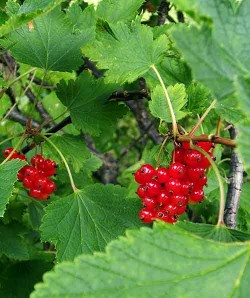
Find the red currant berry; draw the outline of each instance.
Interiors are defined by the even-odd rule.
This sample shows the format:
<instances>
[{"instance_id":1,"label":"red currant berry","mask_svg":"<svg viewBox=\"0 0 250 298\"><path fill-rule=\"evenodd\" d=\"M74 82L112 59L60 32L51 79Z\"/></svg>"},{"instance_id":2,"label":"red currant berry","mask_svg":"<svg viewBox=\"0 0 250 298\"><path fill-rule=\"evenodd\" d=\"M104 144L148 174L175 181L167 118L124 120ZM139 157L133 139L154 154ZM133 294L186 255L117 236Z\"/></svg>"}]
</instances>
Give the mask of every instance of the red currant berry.
<instances>
[{"instance_id":1,"label":"red currant berry","mask_svg":"<svg viewBox=\"0 0 250 298\"><path fill-rule=\"evenodd\" d=\"M27 166L25 172L24 177L32 177L32 179L36 179L36 177L38 174L38 170L35 168L31 166Z\"/></svg>"},{"instance_id":2,"label":"red currant berry","mask_svg":"<svg viewBox=\"0 0 250 298\"><path fill-rule=\"evenodd\" d=\"M195 144L204 150L204 151L208 152L212 147L213 146L211 142L197 142L197 144ZM206 136L204 133L202 136Z\"/></svg>"},{"instance_id":3,"label":"red currant berry","mask_svg":"<svg viewBox=\"0 0 250 298\"><path fill-rule=\"evenodd\" d=\"M160 219L168 223L174 224L172 223L174 223L178 220L178 216L176 215L172 215L164 214Z\"/></svg>"},{"instance_id":4,"label":"red currant berry","mask_svg":"<svg viewBox=\"0 0 250 298\"><path fill-rule=\"evenodd\" d=\"M186 149L182 148L175 148L172 152L172 161L175 162L183 163L184 162L184 158L186 151Z\"/></svg>"},{"instance_id":5,"label":"red currant berry","mask_svg":"<svg viewBox=\"0 0 250 298\"><path fill-rule=\"evenodd\" d=\"M170 178L168 182L165 184L165 188L168 194L170 195L174 195L181 194L182 189L181 184L181 183L178 179L172 178Z\"/></svg>"},{"instance_id":6,"label":"red currant berry","mask_svg":"<svg viewBox=\"0 0 250 298\"><path fill-rule=\"evenodd\" d=\"M29 189L34 187L33 182L33 180L29 178L24 178L22 182L24 187L28 189Z\"/></svg>"},{"instance_id":7,"label":"red currant berry","mask_svg":"<svg viewBox=\"0 0 250 298\"><path fill-rule=\"evenodd\" d=\"M194 189L196 190L192 190L192 191L189 195L189 203L197 203L201 201L202 201L203 197L204 197L204 193L202 189Z\"/></svg>"},{"instance_id":8,"label":"red currant berry","mask_svg":"<svg viewBox=\"0 0 250 298\"><path fill-rule=\"evenodd\" d=\"M207 168L211 165L209 160L203 155L202 156L201 164L203 168ZM212 159L212 160L216 160L215 159L212 154L213 153L207 152Z\"/></svg>"},{"instance_id":9,"label":"red currant berry","mask_svg":"<svg viewBox=\"0 0 250 298\"><path fill-rule=\"evenodd\" d=\"M186 210L187 209L187 205L182 205L184 206L178 206L176 210L176 214L179 215L183 214Z\"/></svg>"},{"instance_id":10,"label":"red currant berry","mask_svg":"<svg viewBox=\"0 0 250 298\"><path fill-rule=\"evenodd\" d=\"M6 148L3 152L3 156L6 158L10 155L13 150L14 150L12 157L15 156L19 155L18 154L18 153L16 150L15 151L13 147L8 147L10 148Z\"/></svg>"},{"instance_id":11,"label":"red currant berry","mask_svg":"<svg viewBox=\"0 0 250 298\"><path fill-rule=\"evenodd\" d=\"M184 158L184 160L187 165L191 167L203 167L202 162L201 164L202 158L202 154L199 152L195 150L188 150Z\"/></svg>"},{"instance_id":12,"label":"red currant berry","mask_svg":"<svg viewBox=\"0 0 250 298\"><path fill-rule=\"evenodd\" d=\"M140 218L142 222L149 223L150 223L154 220L153 219L155 216L154 212L149 210L145 208L143 208L139 213L139 218Z\"/></svg>"},{"instance_id":13,"label":"red currant berry","mask_svg":"<svg viewBox=\"0 0 250 298\"><path fill-rule=\"evenodd\" d=\"M159 206L164 206L170 203L170 198L167 192L166 191L162 191L157 197L157 202Z\"/></svg>"},{"instance_id":14,"label":"red currant berry","mask_svg":"<svg viewBox=\"0 0 250 298\"><path fill-rule=\"evenodd\" d=\"M201 188L205 185L206 185L207 181L207 176L204 174L202 175L197 179L195 183L196 187Z\"/></svg>"},{"instance_id":15,"label":"red currant berry","mask_svg":"<svg viewBox=\"0 0 250 298\"><path fill-rule=\"evenodd\" d=\"M169 172L170 176L177 179L182 179L184 178L186 174L186 170L184 165L178 162L177 162L170 164Z\"/></svg>"},{"instance_id":16,"label":"red currant berry","mask_svg":"<svg viewBox=\"0 0 250 298\"><path fill-rule=\"evenodd\" d=\"M142 184L148 182L155 176L156 172L153 166L149 164L145 164L141 166L140 169L137 170L134 176L137 183Z\"/></svg>"},{"instance_id":17,"label":"red currant berry","mask_svg":"<svg viewBox=\"0 0 250 298\"><path fill-rule=\"evenodd\" d=\"M190 143L188 142L182 142L182 148L186 149L186 150L190 149Z\"/></svg>"},{"instance_id":18,"label":"red currant berry","mask_svg":"<svg viewBox=\"0 0 250 298\"><path fill-rule=\"evenodd\" d=\"M188 198L186 196L180 195L174 195L176 196L172 196L171 199L171 203L173 206L180 207L188 204Z\"/></svg>"},{"instance_id":19,"label":"red currant berry","mask_svg":"<svg viewBox=\"0 0 250 298\"><path fill-rule=\"evenodd\" d=\"M199 179L203 174L204 176L205 169L200 167L196 168L189 168L187 169L187 173L188 179L195 182L196 184L197 179Z\"/></svg>"},{"instance_id":20,"label":"red currant berry","mask_svg":"<svg viewBox=\"0 0 250 298\"><path fill-rule=\"evenodd\" d=\"M147 208L147 210L152 210L156 207L157 203L155 199L146 197L147 198L143 198L142 201L143 206Z\"/></svg>"},{"instance_id":21,"label":"red currant berry","mask_svg":"<svg viewBox=\"0 0 250 298\"><path fill-rule=\"evenodd\" d=\"M164 212L164 213L168 215L172 215L172 216L176 214L176 211L177 207L173 205L167 205L166 207L165 205Z\"/></svg>"},{"instance_id":22,"label":"red currant berry","mask_svg":"<svg viewBox=\"0 0 250 298\"><path fill-rule=\"evenodd\" d=\"M190 181L183 181L181 187L181 194L185 196L186 196L190 193L193 188L194 183Z\"/></svg>"},{"instance_id":23,"label":"red currant berry","mask_svg":"<svg viewBox=\"0 0 250 298\"><path fill-rule=\"evenodd\" d=\"M45 192L50 195L51 194L54 192L55 192L56 187L54 182L49 180L48 180L45 187Z\"/></svg>"},{"instance_id":24,"label":"red currant berry","mask_svg":"<svg viewBox=\"0 0 250 298\"><path fill-rule=\"evenodd\" d=\"M154 179L159 183L161 183L159 184L165 183L169 180L170 176L169 173L169 169L163 167L159 168L156 172L156 175Z\"/></svg>"},{"instance_id":25,"label":"red currant berry","mask_svg":"<svg viewBox=\"0 0 250 298\"><path fill-rule=\"evenodd\" d=\"M32 165L40 169L43 169L44 163L44 159L42 155L36 154L36 155L32 157L30 162L31 162Z\"/></svg>"}]
</instances>

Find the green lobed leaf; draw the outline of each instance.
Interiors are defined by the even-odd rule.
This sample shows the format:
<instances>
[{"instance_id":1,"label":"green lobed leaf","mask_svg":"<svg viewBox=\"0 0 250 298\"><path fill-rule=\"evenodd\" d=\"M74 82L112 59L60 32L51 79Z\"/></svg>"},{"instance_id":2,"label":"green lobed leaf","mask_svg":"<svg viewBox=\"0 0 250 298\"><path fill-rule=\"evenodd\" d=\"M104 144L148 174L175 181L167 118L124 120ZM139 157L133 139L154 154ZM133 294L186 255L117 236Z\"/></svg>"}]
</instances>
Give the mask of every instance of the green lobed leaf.
<instances>
[{"instance_id":1,"label":"green lobed leaf","mask_svg":"<svg viewBox=\"0 0 250 298\"><path fill-rule=\"evenodd\" d=\"M222 298L237 297L245 298L249 297L249 288L250 266L249 262L250 248L249 243L221 243L199 238L177 227L163 223L156 223L153 229L144 228L139 231L129 231L126 238L122 238L118 241L113 241L107 248L105 254L97 254L90 256L83 255L77 258L74 263L65 263L57 265L54 272L44 274L44 282L35 286L35 292L32 293L31 298L55 297L106 297L133 298L142 297L146 298L153 297L159 298L167 295L172 298L188 297L218 297Z\"/></svg>"},{"instance_id":2,"label":"green lobed leaf","mask_svg":"<svg viewBox=\"0 0 250 298\"><path fill-rule=\"evenodd\" d=\"M250 161L248 156L249 154L250 146L249 142L250 136L250 120L248 117L248 119L244 121L237 125L237 126L239 133L237 139L237 151L240 155L246 170L250 168Z\"/></svg>"},{"instance_id":3,"label":"green lobed leaf","mask_svg":"<svg viewBox=\"0 0 250 298\"><path fill-rule=\"evenodd\" d=\"M11 46L11 53L17 60L23 63L48 70L67 71L71 71L77 69L82 63L80 47L84 45L94 38L94 23L88 28L79 34L72 34L73 25L69 19L58 9L54 9L46 15L38 17L34 21L34 29L30 32L27 26L23 26L7 36L7 41L5 42L5 46ZM87 10L82 13L88 18L88 14L93 12Z\"/></svg>"},{"instance_id":4,"label":"green lobed leaf","mask_svg":"<svg viewBox=\"0 0 250 298\"><path fill-rule=\"evenodd\" d=\"M3 217L5 210L13 191L14 191L14 185L17 180L17 173L25 164L26 163L18 159L14 160L8 161L8 162L1 166L0 167L0 217Z\"/></svg>"},{"instance_id":5,"label":"green lobed leaf","mask_svg":"<svg viewBox=\"0 0 250 298\"><path fill-rule=\"evenodd\" d=\"M188 86L191 82L192 77L191 76L191 72L189 68L180 58L166 57L162 60L162 61L157 67L157 69L161 75L162 78L164 82L165 86L174 85L177 83L182 83ZM144 77L147 81L147 85L152 89L157 85L159 84L159 83L158 79L155 73L151 70L144 75Z\"/></svg>"},{"instance_id":6,"label":"green lobed leaf","mask_svg":"<svg viewBox=\"0 0 250 298\"><path fill-rule=\"evenodd\" d=\"M239 105L246 115L250 115L250 77L246 77L238 76L236 80L235 85L237 97L239 101Z\"/></svg>"},{"instance_id":7,"label":"green lobed leaf","mask_svg":"<svg viewBox=\"0 0 250 298\"><path fill-rule=\"evenodd\" d=\"M122 0L118 1L112 0L103 0L98 4L96 12L98 17L103 19L111 23L115 23L121 21L131 20L135 17L138 12L139 7L140 8L144 1L142 0Z\"/></svg>"},{"instance_id":8,"label":"green lobed leaf","mask_svg":"<svg viewBox=\"0 0 250 298\"><path fill-rule=\"evenodd\" d=\"M250 68L250 63L249 54L250 46L247 29L250 25L250 21L247 15L250 10L250 5L249 1L243 0L239 5L238 9L235 10L231 3L225 0L221 1L213 0L209 1L193 0L187 5L183 0L174 0L173 3L177 4L178 8L183 9L192 14L196 13L210 17L213 21L213 26L210 26L210 23L203 19L201 28L182 26L177 26L173 29L172 34L177 46L183 54L185 59L192 68L195 78L211 89L217 98L220 99L227 97L234 92L234 80L236 75L244 75L249 74Z\"/></svg>"},{"instance_id":9,"label":"green lobed leaf","mask_svg":"<svg viewBox=\"0 0 250 298\"><path fill-rule=\"evenodd\" d=\"M162 88L159 84L153 91L151 95L152 100L149 103L149 107L152 114L154 116L161 119L162 120L167 122L171 122L171 117L168 105ZM176 119L176 120L180 120L181 118L185 117L187 113L183 111L182 110L185 105L186 105L187 101L187 96L185 88L186 87L182 84L177 84L173 86L170 86L167 88L170 99L175 113Z\"/></svg>"},{"instance_id":10,"label":"green lobed leaf","mask_svg":"<svg viewBox=\"0 0 250 298\"><path fill-rule=\"evenodd\" d=\"M98 27L97 38L95 43L83 49L84 54L90 57L93 61L97 61L97 66L101 69L107 69L106 76L107 82L116 82L122 84L126 82L132 82L146 73L152 65L155 65L161 62L167 49L169 48L169 39L165 34L154 40L153 35L152 28L139 24L137 20L136 22L132 22L130 26L121 22L114 24L102 24Z\"/></svg>"},{"instance_id":11,"label":"green lobed leaf","mask_svg":"<svg viewBox=\"0 0 250 298\"><path fill-rule=\"evenodd\" d=\"M20 6L16 3L12 1L8 1L7 4L7 10L10 15L11 15L9 19L3 24L0 27L0 37L7 34L21 26L26 23L27 23L35 18L40 15L46 14L60 4L64 0L28 0L24 1L22 6Z\"/></svg>"},{"instance_id":12,"label":"green lobed leaf","mask_svg":"<svg viewBox=\"0 0 250 298\"><path fill-rule=\"evenodd\" d=\"M217 226L206 224L187 222L179 222L177 223L178 227L182 228L187 231L197 235L203 238L210 239L221 242L242 242L249 241L250 239L250 234L236 230L232 229L228 229L226 226L222 225Z\"/></svg>"},{"instance_id":13,"label":"green lobed leaf","mask_svg":"<svg viewBox=\"0 0 250 298\"><path fill-rule=\"evenodd\" d=\"M84 161L90 158L91 154L87 147L83 137L79 136L75 136L67 134L62 134L64 135L55 135L50 138L50 139L60 150L65 157L72 165L75 171L75 172L79 172L82 167L83 167ZM57 163L61 163L61 159L57 152L48 144L43 145L44 154L49 156L51 160L55 160Z\"/></svg>"},{"instance_id":14,"label":"green lobed leaf","mask_svg":"<svg viewBox=\"0 0 250 298\"><path fill-rule=\"evenodd\" d=\"M45 214L41 228L43 241L50 241L56 245L58 261L68 260L72 260L78 255L84 253L92 253L95 251L103 251L106 245L112 240L123 234L127 228L134 228L141 225L137 214L140 208L140 203L137 201L133 201L126 198L127 194L127 190L118 186L110 185L104 186L100 184L96 184L87 187L81 190L76 193L53 202L45 209Z\"/></svg>"},{"instance_id":15,"label":"green lobed leaf","mask_svg":"<svg viewBox=\"0 0 250 298\"><path fill-rule=\"evenodd\" d=\"M94 135L98 135L102 132L108 130L113 130L115 127L117 119L124 114L125 110L122 106L119 106L115 103L108 102L108 98L116 89L118 85L112 84L105 84L102 78L97 80L92 77L89 73L83 72L76 81L69 81L67 85L63 80L58 86L57 95L61 102L69 109L72 121L72 122L76 128L81 129L85 132Z\"/></svg>"}]
</instances>

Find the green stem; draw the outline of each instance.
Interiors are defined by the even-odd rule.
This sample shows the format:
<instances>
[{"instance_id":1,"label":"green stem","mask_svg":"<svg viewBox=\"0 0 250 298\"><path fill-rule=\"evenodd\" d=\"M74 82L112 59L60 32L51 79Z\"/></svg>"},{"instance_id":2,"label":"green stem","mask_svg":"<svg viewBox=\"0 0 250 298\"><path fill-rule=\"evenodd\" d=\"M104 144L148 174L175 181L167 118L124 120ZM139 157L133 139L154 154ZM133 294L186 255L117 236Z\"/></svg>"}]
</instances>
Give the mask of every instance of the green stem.
<instances>
[{"instance_id":1,"label":"green stem","mask_svg":"<svg viewBox=\"0 0 250 298\"><path fill-rule=\"evenodd\" d=\"M50 139L43 135L41 135L44 140L54 148L58 153L62 159L65 165L66 169L67 170L71 185L74 192L77 192L78 190L75 185L72 174L70 170L69 166L64 156L60 150Z\"/></svg>"},{"instance_id":2,"label":"green stem","mask_svg":"<svg viewBox=\"0 0 250 298\"><path fill-rule=\"evenodd\" d=\"M20 136L20 134L13 136L8 138L1 142L0 141L0 146L5 143L15 138Z\"/></svg>"},{"instance_id":3,"label":"green stem","mask_svg":"<svg viewBox=\"0 0 250 298\"><path fill-rule=\"evenodd\" d=\"M204 155L209 161L216 175L218 181L220 192L220 205L219 210L217 226L225 224L224 223L224 218L225 202L225 198L224 187L223 183L219 170L214 161L206 151L199 147L194 145L191 142L190 146L191 144L190 148L198 151Z\"/></svg>"},{"instance_id":4,"label":"green stem","mask_svg":"<svg viewBox=\"0 0 250 298\"><path fill-rule=\"evenodd\" d=\"M156 169L158 169L160 165L160 160L162 155L163 149L165 145L165 143L166 143L168 139L168 135L167 135L164 140L162 144L158 154L157 159Z\"/></svg>"},{"instance_id":5,"label":"green stem","mask_svg":"<svg viewBox=\"0 0 250 298\"><path fill-rule=\"evenodd\" d=\"M10 160L10 159L16 150L20 147L23 142L25 138L26 137L22 137L16 145L8 156L8 157L4 159L2 163L0 165L1 166L3 165Z\"/></svg>"},{"instance_id":6,"label":"green stem","mask_svg":"<svg viewBox=\"0 0 250 298\"><path fill-rule=\"evenodd\" d=\"M213 101L202 116L201 117L194 127L189 134L189 136L191 136L192 137L203 121L208 114L215 105L217 101L215 100L213 100Z\"/></svg>"},{"instance_id":7,"label":"green stem","mask_svg":"<svg viewBox=\"0 0 250 298\"><path fill-rule=\"evenodd\" d=\"M26 72L22 74L8 84L8 89L10 87L22 78L32 72L36 70L37 70L36 66L35 68L33 68Z\"/></svg>"},{"instance_id":8,"label":"green stem","mask_svg":"<svg viewBox=\"0 0 250 298\"><path fill-rule=\"evenodd\" d=\"M165 98L166 98L170 113L172 121L172 126L174 139L175 139L177 134L178 134L178 129L176 121L175 114L173 108L168 92L161 76L159 72L154 65L151 65L152 70L154 71L159 81L164 92Z\"/></svg>"}]
</instances>

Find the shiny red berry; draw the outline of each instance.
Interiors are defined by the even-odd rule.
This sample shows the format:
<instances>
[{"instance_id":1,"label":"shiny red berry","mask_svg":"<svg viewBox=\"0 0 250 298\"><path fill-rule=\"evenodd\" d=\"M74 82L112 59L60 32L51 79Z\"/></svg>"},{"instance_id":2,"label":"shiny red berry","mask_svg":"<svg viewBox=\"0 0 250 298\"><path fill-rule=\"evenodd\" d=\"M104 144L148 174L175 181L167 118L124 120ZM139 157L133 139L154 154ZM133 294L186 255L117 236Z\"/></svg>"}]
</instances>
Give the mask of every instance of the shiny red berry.
<instances>
[{"instance_id":1,"label":"shiny red berry","mask_svg":"<svg viewBox=\"0 0 250 298\"><path fill-rule=\"evenodd\" d=\"M137 183L142 184L148 182L155 176L156 172L153 166L149 164L145 164L141 166L140 169L137 170L134 176Z\"/></svg>"},{"instance_id":2,"label":"shiny red berry","mask_svg":"<svg viewBox=\"0 0 250 298\"><path fill-rule=\"evenodd\" d=\"M202 201L203 197L204 197L204 193L202 189L194 189L196 190L192 190L192 191L189 195L188 200L189 198L189 203L197 203L201 201Z\"/></svg>"},{"instance_id":3,"label":"shiny red berry","mask_svg":"<svg viewBox=\"0 0 250 298\"><path fill-rule=\"evenodd\" d=\"M156 174L154 179L159 183L162 184L162 183L166 183L169 179L170 177L169 173L169 169L162 167L160 168L156 171Z\"/></svg>"},{"instance_id":4,"label":"shiny red berry","mask_svg":"<svg viewBox=\"0 0 250 298\"><path fill-rule=\"evenodd\" d=\"M184 165L178 162L177 162L170 164L169 172L170 176L177 179L181 179L185 178L186 173L186 169Z\"/></svg>"},{"instance_id":5,"label":"shiny red berry","mask_svg":"<svg viewBox=\"0 0 250 298\"><path fill-rule=\"evenodd\" d=\"M151 223L153 220L155 215L154 212L149 210L145 208L143 208L139 213L139 218L140 218L142 222L149 223Z\"/></svg>"},{"instance_id":6,"label":"shiny red berry","mask_svg":"<svg viewBox=\"0 0 250 298\"><path fill-rule=\"evenodd\" d=\"M185 154L186 153L186 149L181 147L179 148L175 148L172 152L172 161L175 162L183 163Z\"/></svg>"}]
</instances>

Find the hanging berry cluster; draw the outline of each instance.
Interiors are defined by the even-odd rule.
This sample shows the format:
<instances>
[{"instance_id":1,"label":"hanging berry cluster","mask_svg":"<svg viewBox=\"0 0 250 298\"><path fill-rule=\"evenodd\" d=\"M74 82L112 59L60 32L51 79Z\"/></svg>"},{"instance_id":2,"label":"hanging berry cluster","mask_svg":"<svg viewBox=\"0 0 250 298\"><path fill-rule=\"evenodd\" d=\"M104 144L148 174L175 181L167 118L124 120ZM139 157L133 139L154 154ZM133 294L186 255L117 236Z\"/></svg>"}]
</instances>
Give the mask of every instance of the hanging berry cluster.
<instances>
[{"instance_id":1,"label":"hanging berry cluster","mask_svg":"<svg viewBox=\"0 0 250 298\"><path fill-rule=\"evenodd\" d=\"M194 204L202 201L204 196L203 187L206 185L207 179L205 172L210 165L209 160L197 150L190 149L190 143L183 142L181 147L175 148L172 152L172 159L169 168L162 167L155 169L151 164L144 164L135 172L135 181L140 184L137 190L137 194L142 200L143 208L139 214L140 219L145 223L149 223L156 219L160 219L166 222L171 223L176 222L179 216L186 211L188 203ZM212 153L209 151L213 145L210 142L199 142L195 145L205 150L213 159Z\"/></svg>"},{"instance_id":2,"label":"hanging berry cluster","mask_svg":"<svg viewBox=\"0 0 250 298\"><path fill-rule=\"evenodd\" d=\"M30 197L42 200L46 200L55 190L55 183L49 179L54 175L56 171L56 162L49 159L45 159L42 155L37 154L30 159L30 165L26 165L18 171L18 180L22 182L23 186L28 189L29 189L29 193ZM18 159L27 161L27 158L22 154L16 151L14 151L10 159ZM6 148L3 153L3 155L6 159L12 152L14 148Z\"/></svg>"}]
</instances>

